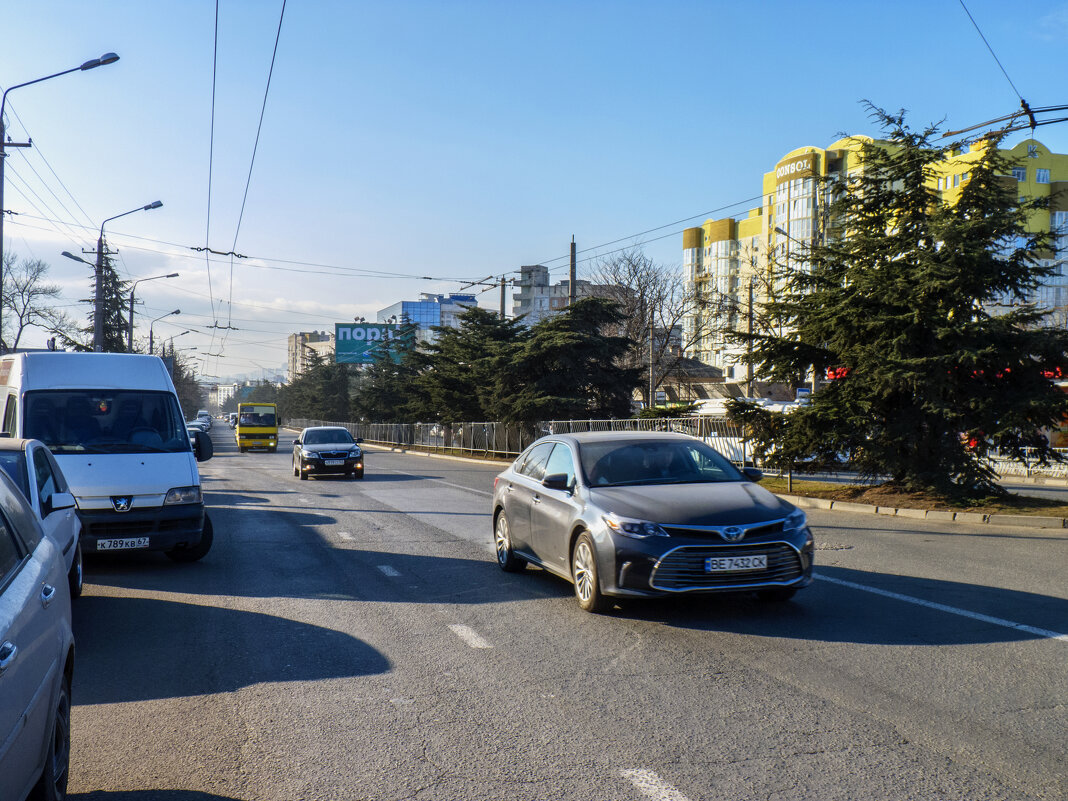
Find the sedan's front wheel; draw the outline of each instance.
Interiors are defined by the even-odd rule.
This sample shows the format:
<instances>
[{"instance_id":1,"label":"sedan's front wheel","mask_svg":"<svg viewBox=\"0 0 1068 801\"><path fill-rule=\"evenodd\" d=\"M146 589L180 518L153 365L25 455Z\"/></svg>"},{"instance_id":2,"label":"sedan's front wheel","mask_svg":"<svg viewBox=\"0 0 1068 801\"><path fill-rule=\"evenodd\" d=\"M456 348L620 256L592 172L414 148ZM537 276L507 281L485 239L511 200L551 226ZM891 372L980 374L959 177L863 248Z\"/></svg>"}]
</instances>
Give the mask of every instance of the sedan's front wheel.
<instances>
[{"instance_id":1,"label":"sedan's front wheel","mask_svg":"<svg viewBox=\"0 0 1068 801\"><path fill-rule=\"evenodd\" d=\"M504 572L518 572L524 569L527 562L514 554L511 544L508 521L505 514L502 510L497 517L494 528L494 539L498 565Z\"/></svg>"},{"instance_id":2,"label":"sedan's front wheel","mask_svg":"<svg viewBox=\"0 0 1068 801\"><path fill-rule=\"evenodd\" d=\"M597 568L595 548L591 536L584 531L577 540L572 553L571 566L575 592L580 608L589 612L598 613L606 611L609 607L609 600L601 593Z\"/></svg>"}]
</instances>

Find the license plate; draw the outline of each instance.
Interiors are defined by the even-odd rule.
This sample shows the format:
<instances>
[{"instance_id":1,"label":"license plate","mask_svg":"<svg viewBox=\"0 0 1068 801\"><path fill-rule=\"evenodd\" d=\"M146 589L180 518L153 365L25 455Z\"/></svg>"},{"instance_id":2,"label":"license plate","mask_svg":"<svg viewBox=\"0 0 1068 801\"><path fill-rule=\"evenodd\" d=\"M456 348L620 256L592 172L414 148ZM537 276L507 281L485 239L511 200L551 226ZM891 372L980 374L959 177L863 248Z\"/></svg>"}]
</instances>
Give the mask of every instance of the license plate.
<instances>
[{"instance_id":1,"label":"license plate","mask_svg":"<svg viewBox=\"0 0 1068 801\"><path fill-rule=\"evenodd\" d=\"M344 460L339 460L333 459L335 460L324 460L324 466L344 466Z\"/></svg>"},{"instance_id":2,"label":"license plate","mask_svg":"<svg viewBox=\"0 0 1068 801\"><path fill-rule=\"evenodd\" d=\"M751 556L729 556L705 558L705 572L737 572L763 570L767 570L767 555L753 555Z\"/></svg>"},{"instance_id":3,"label":"license plate","mask_svg":"<svg viewBox=\"0 0 1068 801\"><path fill-rule=\"evenodd\" d=\"M101 539L97 541L97 547L98 551L111 550L145 548L149 547L149 537L139 537L137 538L109 539Z\"/></svg>"}]
</instances>

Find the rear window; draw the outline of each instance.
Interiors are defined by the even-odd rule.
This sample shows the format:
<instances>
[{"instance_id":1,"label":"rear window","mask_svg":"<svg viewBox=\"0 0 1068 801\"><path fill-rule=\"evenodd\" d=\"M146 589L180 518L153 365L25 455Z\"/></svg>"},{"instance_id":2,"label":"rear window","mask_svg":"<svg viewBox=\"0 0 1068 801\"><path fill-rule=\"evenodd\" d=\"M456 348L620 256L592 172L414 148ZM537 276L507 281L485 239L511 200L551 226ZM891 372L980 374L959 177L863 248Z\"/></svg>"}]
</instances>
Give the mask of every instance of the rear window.
<instances>
[{"instance_id":1,"label":"rear window","mask_svg":"<svg viewBox=\"0 0 1068 801\"><path fill-rule=\"evenodd\" d=\"M176 399L171 393L134 390L40 390L26 393L24 427L25 437L42 440L53 453L141 453L190 451L189 437Z\"/></svg>"}]
</instances>

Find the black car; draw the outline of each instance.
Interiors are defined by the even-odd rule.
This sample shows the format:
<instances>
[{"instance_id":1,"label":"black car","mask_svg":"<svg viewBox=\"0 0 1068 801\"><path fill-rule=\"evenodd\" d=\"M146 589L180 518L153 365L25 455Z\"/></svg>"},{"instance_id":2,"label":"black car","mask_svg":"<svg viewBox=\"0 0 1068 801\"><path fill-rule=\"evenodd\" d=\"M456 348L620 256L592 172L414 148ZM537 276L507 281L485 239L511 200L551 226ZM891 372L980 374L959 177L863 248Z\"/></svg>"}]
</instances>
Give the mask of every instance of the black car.
<instances>
[{"instance_id":1,"label":"black car","mask_svg":"<svg viewBox=\"0 0 1068 801\"><path fill-rule=\"evenodd\" d=\"M580 606L587 611L605 611L614 597L644 597L699 593L755 591L762 600L784 601L812 581L814 543L804 512L754 483L762 477L756 468L738 469L705 442L687 435L655 432L596 432L542 437L495 479L492 507L493 531L498 564L505 571L521 570L529 561L573 582Z\"/></svg>"},{"instance_id":2,"label":"black car","mask_svg":"<svg viewBox=\"0 0 1068 801\"><path fill-rule=\"evenodd\" d=\"M340 427L321 426L304 428L294 442L293 457L293 474L303 480L314 474L345 474L357 479L364 478L364 463L362 450L358 445L363 439L355 438L345 429Z\"/></svg>"}]
</instances>

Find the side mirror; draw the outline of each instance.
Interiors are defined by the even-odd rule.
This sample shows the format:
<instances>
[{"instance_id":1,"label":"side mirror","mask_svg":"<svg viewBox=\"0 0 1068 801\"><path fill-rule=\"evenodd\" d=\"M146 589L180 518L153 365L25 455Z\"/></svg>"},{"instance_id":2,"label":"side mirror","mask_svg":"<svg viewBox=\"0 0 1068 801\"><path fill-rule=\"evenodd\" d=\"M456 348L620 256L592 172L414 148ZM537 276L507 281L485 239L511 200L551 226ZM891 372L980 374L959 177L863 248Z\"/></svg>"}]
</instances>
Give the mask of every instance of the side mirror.
<instances>
[{"instance_id":1,"label":"side mirror","mask_svg":"<svg viewBox=\"0 0 1068 801\"><path fill-rule=\"evenodd\" d=\"M548 489L566 491L570 489L570 481L568 475L563 473L558 473L545 476L542 481L542 485Z\"/></svg>"},{"instance_id":2,"label":"side mirror","mask_svg":"<svg viewBox=\"0 0 1068 801\"><path fill-rule=\"evenodd\" d=\"M75 507L75 497L69 492L58 492L52 494L49 499L51 511L66 509Z\"/></svg>"},{"instance_id":3,"label":"side mirror","mask_svg":"<svg viewBox=\"0 0 1068 801\"><path fill-rule=\"evenodd\" d=\"M743 467L742 472L750 481L757 482L761 481L763 477L763 473L760 469L753 467Z\"/></svg>"},{"instance_id":4,"label":"side mirror","mask_svg":"<svg viewBox=\"0 0 1068 801\"><path fill-rule=\"evenodd\" d=\"M302 441L299 437L295 439L294 438L293 444L296 446L302 445Z\"/></svg>"},{"instance_id":5,"label":"side mirror","mask_svg":"<svg viewBox=\"0 0 1068 801\"><path fill-rule=\"evenodd\" d=\"M197 462L210 460L213 456L213 443L209 435L202 431L196 431L193 450Z\"/></svg>"},{"instance_id":6,"label":"side mirror","mask_svg":"<svg viewBox=\"0 0 1068 801\"><path fill-rule=\"evenodd\" d=\"M363 442L364 441L363 438L359 437L356 437L355 440L356 443L359 444Z\"/></svg>"}]
</instances>

